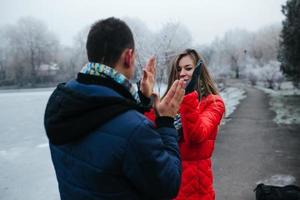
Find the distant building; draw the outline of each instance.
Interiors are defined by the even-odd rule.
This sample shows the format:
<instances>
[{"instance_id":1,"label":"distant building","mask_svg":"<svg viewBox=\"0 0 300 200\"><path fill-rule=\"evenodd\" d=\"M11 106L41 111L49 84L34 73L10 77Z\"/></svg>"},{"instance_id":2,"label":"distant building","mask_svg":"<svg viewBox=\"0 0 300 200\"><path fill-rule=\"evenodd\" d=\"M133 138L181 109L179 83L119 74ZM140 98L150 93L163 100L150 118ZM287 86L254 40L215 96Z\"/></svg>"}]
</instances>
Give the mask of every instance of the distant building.
<instances>
[{"instance_id":1,"label":"distant building","mask_svg":"<svg viewBox=\"0 0 300 200\"><path fill-rule=\"evenodd\" d=\"M37 70L37 75L40 76L53 76L57 75L57 74L60 69L58 65L59 64L54 63L52 64L41 64Z\"/></svg>"}]
</instances>

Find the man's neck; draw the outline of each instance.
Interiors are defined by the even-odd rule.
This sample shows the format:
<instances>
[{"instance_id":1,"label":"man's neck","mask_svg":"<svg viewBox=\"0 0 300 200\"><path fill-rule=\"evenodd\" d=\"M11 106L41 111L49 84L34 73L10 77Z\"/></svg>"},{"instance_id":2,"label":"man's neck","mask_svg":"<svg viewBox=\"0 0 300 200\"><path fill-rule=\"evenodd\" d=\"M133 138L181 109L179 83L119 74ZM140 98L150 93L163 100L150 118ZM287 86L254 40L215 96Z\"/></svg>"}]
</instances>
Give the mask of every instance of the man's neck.
<instances>
[{"instance_id":1,"label":"man's neck","mask_svg":"<svg viewBox=\"0 0 300 200\"><path fill-rule=\"evenodd\" d=\"M114 68L114 70L115 70L122 74L129 80L131 79L130 71L130 67L124 66L123 64L117 63Z\"/></svg>"}]
</instances>

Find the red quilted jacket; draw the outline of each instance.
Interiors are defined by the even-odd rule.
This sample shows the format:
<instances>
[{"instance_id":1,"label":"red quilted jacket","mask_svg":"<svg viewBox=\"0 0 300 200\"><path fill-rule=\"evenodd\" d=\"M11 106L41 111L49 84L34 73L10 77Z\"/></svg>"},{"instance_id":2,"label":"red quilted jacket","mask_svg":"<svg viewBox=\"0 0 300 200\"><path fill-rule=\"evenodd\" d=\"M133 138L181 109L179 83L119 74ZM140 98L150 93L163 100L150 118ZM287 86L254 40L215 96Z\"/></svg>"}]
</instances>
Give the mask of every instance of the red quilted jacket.
<instances>
[{"instance_id":1,"label":"red quilted jacket","mask_svg":"<svg viewBox=\"0 0 300 200\"><path fill-rule=\"evenodd\" d=\"M224 113L225 109L224 103L221 97L217 95L209 95L201 99L201 101L198 100L198 93L195 91L185 96L179 110L181 117L183 132L183 134L179 142L182 162L182 179L179 193L175 200L215 200L215 195L213 187L213 179L211 157L214 149L214 145L219 125ZM150 119L154 120L155 116L153 111L144 114Z\"/></svg>"}]
</instances>

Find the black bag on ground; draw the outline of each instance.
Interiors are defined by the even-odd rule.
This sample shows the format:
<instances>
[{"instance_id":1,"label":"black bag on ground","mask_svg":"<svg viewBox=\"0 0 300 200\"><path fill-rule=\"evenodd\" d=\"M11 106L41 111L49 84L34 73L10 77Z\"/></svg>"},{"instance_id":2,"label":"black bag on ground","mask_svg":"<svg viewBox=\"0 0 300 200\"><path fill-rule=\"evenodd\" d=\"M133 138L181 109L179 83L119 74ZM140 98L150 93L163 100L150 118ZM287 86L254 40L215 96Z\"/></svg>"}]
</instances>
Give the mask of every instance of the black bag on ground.
<instances>
[{"instance_id":1,"label":"black bag on ground","mask_svg":"<svg viewBox=\"0 0 300 200\"><path fill-rule=\"evenodd\" d=\"M254 190L254 191L256 194L256 200L300 200L300 189L298 186L292 185L283 186L283 187L269 185L259 184Z\"/></svg>"}]
</instances>

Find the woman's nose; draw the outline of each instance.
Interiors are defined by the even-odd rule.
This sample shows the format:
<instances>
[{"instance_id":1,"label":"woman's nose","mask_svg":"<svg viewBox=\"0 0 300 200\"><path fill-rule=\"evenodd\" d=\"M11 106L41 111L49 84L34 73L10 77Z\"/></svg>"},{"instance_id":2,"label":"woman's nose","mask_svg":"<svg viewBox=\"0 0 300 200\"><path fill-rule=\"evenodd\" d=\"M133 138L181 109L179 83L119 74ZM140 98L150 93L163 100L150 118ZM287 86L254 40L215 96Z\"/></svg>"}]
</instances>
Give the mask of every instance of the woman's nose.
<instances>
[{"instance_id":1,"label":"woman's nose","mask_svg":"<svg viewBox=\"0 0 300 200\"><path fill-rule=\"evenodd\" d=\"M180 72L180 77L182 77L186 76L186 72L183 68Z\"/></svg>"}]
</instances>

